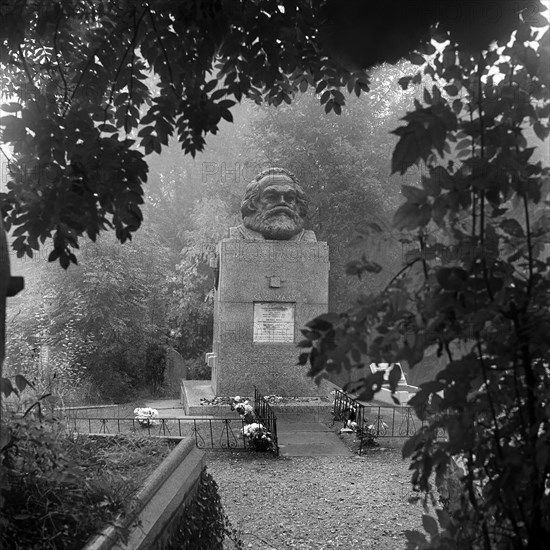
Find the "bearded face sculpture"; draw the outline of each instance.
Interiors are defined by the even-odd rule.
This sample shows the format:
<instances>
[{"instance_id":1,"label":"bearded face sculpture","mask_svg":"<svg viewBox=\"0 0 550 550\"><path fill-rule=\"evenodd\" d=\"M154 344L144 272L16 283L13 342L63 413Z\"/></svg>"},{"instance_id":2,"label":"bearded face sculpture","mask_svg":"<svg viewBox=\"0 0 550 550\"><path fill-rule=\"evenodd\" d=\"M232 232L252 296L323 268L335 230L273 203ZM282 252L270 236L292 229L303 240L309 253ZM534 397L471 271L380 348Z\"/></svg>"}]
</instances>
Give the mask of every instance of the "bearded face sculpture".
<instances>
[{"instance_id":1,"label":"bearded face sculpture","mask_svg":"<svg viewBox=\"0 0 550 550\"><path fill-rule=\"evenodd\" d=\"M304 232L303 228L307 210L304 191L291 173L281 168L271 168L261 173L247 186L241 206L244 228L259 235L268 240L300 240Z\"/></svg>"}]
</instances>

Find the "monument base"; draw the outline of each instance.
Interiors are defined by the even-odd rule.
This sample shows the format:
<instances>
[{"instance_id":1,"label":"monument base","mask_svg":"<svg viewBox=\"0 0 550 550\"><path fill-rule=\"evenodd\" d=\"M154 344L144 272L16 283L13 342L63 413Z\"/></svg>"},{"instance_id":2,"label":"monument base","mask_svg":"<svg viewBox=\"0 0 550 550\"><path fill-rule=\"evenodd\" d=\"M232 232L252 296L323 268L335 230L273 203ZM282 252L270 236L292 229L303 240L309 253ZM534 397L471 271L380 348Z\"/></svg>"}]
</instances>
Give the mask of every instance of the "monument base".
<instances>
[{"instance_id":1,"label":"monument base","mask_svg":"<svg viewBox=\"0 0 550 550\"><path fill-rule=\"evenodd\" d=\"M296 346L304 338L300 330L307 322L328 311L328 276L329 272L328 247L325 242L261 241L238 241L224 238L218 246L219 268L219 282L214 301L213 350L205 356L207 363L211 368L215 396L253 395L254 384L263 395L324 397L331 391L322 385L317 386L307 374L309 367L297 364L301 349Z\"/></svg>"},{"instance_id":2,"label":"monument base","mask_svg":"<svg viewBox=\"0 0 550 550\"><path fill-rule=\"evenodd\" d=\"M249 396L254 394L254 385L264 395L273 395L285 397L327 397L332 388L323 379L318 386L308 375L306 367L296 365L297 350L295 346L273 346L266 345L260 350L251 345L241 344L240 360L231 363L227 362L223 369L219 369L213 385L213 389L216 396Z\"/></svg>"},{"instance_id":3,"label":"monument base","mask_svg":"<svg viewBox=\"0 0 550 550\"><path fill-rule=\"evenodd\" d=\"M246 391L224 395L216 395L211 380L181 380L181 403L186 415L190 416L219 417L239 417L233 410L232 412L229 404L211 405L203 405L203 400L213 401L215 397L234 397L238 395L253 401L254 391L251 385L251 391ZM282 396L276 393L277 397L286 397L297 398L297 402L292 400L284 405L273 403L272 408L282 414L312 413L321 408L332 408L333 400L331 393L337 386L323 379L318 396L294 394ZM262 387L258 386L258 390L264 395L275 395L264 391Z\"/></svg>"},{"instance_id":4,"label":"monument base","mask_svg":"<svg viewBox=\"0 0 550 550\"><path fill-rule=\"evenodd\" d=\"M206 412L205 407L200 404L202 398L210 400L214 398L214 393L211 380L181 380L181 387L180 400L187 416L194 416L213 415L213 412Z\"/></svg>"}]
</instances>

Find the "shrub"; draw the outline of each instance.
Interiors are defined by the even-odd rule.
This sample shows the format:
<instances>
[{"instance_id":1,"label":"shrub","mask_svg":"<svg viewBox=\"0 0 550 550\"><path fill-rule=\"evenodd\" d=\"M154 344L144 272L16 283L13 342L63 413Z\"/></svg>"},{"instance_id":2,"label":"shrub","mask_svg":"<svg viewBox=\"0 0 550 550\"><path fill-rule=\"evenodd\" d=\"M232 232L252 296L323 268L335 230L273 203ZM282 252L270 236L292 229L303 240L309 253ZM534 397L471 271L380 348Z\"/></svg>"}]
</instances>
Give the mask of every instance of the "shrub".
<instances>
[{"instance_id":1,"label":"shrub","mask_svg":"<svg viewBox=\"0 0 550 550\"><path fill-rule=\"evenodd\" d=\"M0 452L0 548L7 550L18 548L68 550L82 547L88 539L121 512L133 493L170 450L169 446L150 439L129 436L95 439L86 437L78 440L71 439L58 429L58 425L52 418L41 421L25 417L9 423L9 442Z\"/></svg>"},{"instance_id":2,"label":"shrub","mask_svg":"<svg viewBox=\"0 0 550 550\"><path fill-rule=\"evenodd\" d=\"M206 363L203 356L194 358L186 359L184 361L186 367L187 375L187 379L194 380L206 380L211 378L211 369Z\"/></svg>"},{"instance_id":3,"label":"shrub","mask_svg":"<svg viewBox=\"0 0 550 550\"><path fill-rule=\"evenodd\" d=\"M224 550L226 541L230 541L235 549L244 549L242 542L239 538L237 532L232 526L223 509L218 491L218 487L212 476L204 468L201 475L196 496L191 503L187 505L181 515L181 519L176 525L175 529L164 550Z\"/></svg>"}]
</instances>

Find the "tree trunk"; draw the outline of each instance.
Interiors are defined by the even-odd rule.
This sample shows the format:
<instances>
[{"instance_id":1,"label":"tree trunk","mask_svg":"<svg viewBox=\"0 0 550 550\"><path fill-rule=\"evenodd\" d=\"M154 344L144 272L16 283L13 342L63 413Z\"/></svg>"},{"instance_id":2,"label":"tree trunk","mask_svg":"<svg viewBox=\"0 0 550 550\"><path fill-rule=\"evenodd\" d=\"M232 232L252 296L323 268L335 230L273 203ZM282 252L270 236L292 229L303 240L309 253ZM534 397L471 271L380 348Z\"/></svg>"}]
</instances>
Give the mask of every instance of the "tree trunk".
<instances>
[{"instance_id":1,"label":"tree trunk","mask_svg":"<svg viewBox=\"0 0 550 550\"><path fill-rule=\"evenodd\" d=\"M10 279L10 271L9 258L6 235L3 226L2 218L0 215L0 379L2 378L3 372L3 363L5 355L5 330L6 308L6 300ZM2 391L0 391L0 449L2 448L5 441L3 420L2 417Z\"/></svg>"}]
</instances>

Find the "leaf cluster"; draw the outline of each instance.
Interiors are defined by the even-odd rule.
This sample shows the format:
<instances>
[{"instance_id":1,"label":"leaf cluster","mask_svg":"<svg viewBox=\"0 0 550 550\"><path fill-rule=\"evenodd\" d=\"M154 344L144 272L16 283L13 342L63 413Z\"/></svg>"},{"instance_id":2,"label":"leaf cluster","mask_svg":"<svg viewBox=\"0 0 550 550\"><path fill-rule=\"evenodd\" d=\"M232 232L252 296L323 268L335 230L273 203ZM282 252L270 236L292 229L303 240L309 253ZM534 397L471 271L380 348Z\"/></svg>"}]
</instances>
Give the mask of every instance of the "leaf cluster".
<instances>
[{"instance_id":1,"label":"leaf cluster","mask_svg":"<svg viewBox=\"0 0 550 550\"><path fill-rule=\"evenodd\" d=\"M180 514L180 519L174 523L171 534L167 538L167 550L186 548L201 550L203 549L222 550L227 547L227 541L231 541L231 547L237 550L245 548L236 531L231 524L223 509L217 484L205 467L201 473L197 492L195 497Z\"/></svg>"}]
</instances>

